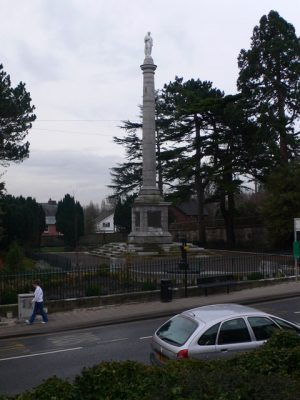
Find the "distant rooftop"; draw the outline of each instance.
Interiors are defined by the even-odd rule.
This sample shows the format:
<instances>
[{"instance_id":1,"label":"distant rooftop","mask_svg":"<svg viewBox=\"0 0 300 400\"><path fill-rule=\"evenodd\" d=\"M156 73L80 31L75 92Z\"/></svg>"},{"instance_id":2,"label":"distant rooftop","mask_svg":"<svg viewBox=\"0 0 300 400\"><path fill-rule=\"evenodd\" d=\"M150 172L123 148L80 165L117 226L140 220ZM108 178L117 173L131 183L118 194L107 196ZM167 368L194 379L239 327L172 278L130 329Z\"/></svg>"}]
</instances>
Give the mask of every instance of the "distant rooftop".
<instances>
[{"instance_id":1,"label":"distant rooftop","mask_svg":"<svg viewBox=\"0 0 300 400\"><path fill-rule=\"evenodd\" d=\"M104 219L113 214L114 214L114 209L109 209L111 210L101 210L100 214L99 215L95 220L96 222L100 222Z\"/></svg>"},{"instance_id":2,"label":"distant rooftop","mask_svg":"<svg viewBox=\"0 0 300 400\"><path fill-rule=\"evenodd\" d=\"M57 202L54 200L52 200L51 197L47 203L40 203L45 213L45 216L48 217L55 217L57 210Z\"/></svg>"}]
</instances>

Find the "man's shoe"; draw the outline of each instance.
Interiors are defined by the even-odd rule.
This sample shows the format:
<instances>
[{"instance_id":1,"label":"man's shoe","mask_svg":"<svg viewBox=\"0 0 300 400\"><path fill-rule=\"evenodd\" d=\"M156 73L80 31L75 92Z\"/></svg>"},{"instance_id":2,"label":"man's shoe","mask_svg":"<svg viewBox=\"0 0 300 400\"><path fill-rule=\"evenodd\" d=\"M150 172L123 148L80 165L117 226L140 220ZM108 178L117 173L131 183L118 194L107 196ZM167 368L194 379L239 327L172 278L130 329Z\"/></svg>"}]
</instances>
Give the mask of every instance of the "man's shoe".
<instances>
[{"instance_id":1,"label":"man's shoe","mask_svg":"<svg viewBox=\"0 0 300 400\"><path fill-rule=\"evenodd\" d=\"M27 323L25 324L31 325L32 323L28 320L24 321Z\"/></svg>"},{"instance_id":2,"label":"man's shoe","mask_svg":"<svg viewBox=\"0 0 300 400\"><path fill-rule=\"evenodd\" d=\"M42 324L46 324L48 322L44 321L41 321Z\"/></svg>"}]
</instances>

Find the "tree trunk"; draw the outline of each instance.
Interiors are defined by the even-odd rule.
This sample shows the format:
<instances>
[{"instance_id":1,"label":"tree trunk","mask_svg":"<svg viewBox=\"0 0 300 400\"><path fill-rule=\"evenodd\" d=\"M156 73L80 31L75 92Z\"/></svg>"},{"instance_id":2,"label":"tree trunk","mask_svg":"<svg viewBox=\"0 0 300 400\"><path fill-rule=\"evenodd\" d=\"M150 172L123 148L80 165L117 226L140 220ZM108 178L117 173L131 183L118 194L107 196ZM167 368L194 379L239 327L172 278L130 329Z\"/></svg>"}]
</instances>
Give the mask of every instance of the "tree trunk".
<instances>
[{"instance_id":1,"label":"tree trunk","mask_svg":"<svg viewBox=\"0 0 300 400\"><path fill-rule=\"evenodd\" d=\"M279 130L279 142L281 159L281 163L283 164L287 164L288 162L288 154L287 145L286 134L285 113L285 100L283 90L281 86L281 79L280 72L278 72L277 77L277 81L278 89L277 87L278 107L278 114L279 122L278 126Z\"/></svg>"},{"instance_id":2,"label":"tree trunk","mask_svg":"<svg viewBox=\"0 0 300 400\"><path fill-rule=\"evenodd\" d=\"M223 218L224 219L226 236L226 243L230 249L235 245L236 240L235 239L235 225L234 221L235 205L235 201L234 194L231 190L226 191L224 190L221 195L220 203L220 207ZM232 184L232 174L228 173L224 176L225 186Z\"/></svg>"},{"instance_id":3,"label":"tree trunk","mask_svg":"<svg viewBox=\"0 0 300 400\"><path fill-rule=\"evenodd\" d=\"M196 114L194 117L196 132L196 140L195 169L195 188L197 197L198 207L198 238L200 246L206 244L206 237L204 215L204 200L205 202L204 191L205 189L201 175L201 167L202 155L200 141L200 122Z\"/></svg>"}]
</instances>

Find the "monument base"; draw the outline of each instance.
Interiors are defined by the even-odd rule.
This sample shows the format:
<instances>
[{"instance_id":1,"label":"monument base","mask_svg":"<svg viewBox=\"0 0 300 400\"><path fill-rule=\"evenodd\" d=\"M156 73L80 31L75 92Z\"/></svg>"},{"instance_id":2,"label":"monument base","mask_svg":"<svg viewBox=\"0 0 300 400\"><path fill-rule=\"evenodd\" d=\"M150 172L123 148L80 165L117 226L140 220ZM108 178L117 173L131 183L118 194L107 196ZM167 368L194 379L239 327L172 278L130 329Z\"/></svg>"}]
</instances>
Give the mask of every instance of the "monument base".
<instances>
[{"instance_id":1,"label":"monument base","mask_svg":"<svg viewBox=\"0 0 300 400\"><path fill-rule=\"evenodd\" d=\"M128 244L138 244L136 245L151 244L160 245L172 243L172 237L168 230L168 208L171 203L164 202L158 193L146 193L141 190L141 193L134 203L132 210L132 230L128 237Z\"/></svg>"},{"instance_id":2,"label":"monument base","mask_svg":"<svg viewBox=\"0 0 300 400\"><path fill-rule=\"evenodd\" d=\"M172 237L170 233L168 232L134 232L136 233L131 232L128 236L128 244L134 244L141 245L145 244L149 245L154 244L152 245L171 244L172 242Z\"/></svg>"}]
</instances>

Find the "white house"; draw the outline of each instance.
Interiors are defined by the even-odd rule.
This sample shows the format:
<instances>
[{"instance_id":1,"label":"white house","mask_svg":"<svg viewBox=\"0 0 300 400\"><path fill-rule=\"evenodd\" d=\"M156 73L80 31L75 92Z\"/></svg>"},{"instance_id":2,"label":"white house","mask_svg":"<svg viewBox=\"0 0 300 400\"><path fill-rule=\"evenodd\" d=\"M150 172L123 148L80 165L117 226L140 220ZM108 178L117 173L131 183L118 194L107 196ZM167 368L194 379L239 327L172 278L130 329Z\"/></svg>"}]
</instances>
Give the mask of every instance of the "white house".
<instances>
[{"instance_id":1,"label":"white house","mask_svg":"<svg viewBox=\"0 0 300 400\"><path fill-rule=\"evenodd\" d=\"M113 233L116 231L114 223L114 210L103 210L100 215L100 216L95 219L95 232L98 233Z\"/></svg>"}]
</instances>

